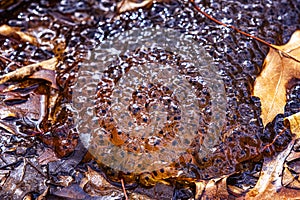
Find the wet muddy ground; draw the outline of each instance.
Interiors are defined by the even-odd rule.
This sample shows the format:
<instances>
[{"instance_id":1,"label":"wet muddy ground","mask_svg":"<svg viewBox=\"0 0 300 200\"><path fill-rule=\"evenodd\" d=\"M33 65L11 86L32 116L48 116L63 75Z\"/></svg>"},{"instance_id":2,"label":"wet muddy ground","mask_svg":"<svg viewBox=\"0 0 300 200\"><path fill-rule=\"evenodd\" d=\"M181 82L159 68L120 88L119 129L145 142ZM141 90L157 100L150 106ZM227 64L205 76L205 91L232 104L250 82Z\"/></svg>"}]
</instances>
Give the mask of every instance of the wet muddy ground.
<instances>
[{"instance_id":1,"label":"wet muddy ground","mask_svg":"<svg viewBox=\"0 0 300 200\"><path fill-rule=\"evenodd\" d=\"M1 76L22 66L43 61L56 56L62 60L56 71L56 80L57 88L51 87L50 76L42 80L29 80L15 90L1 94L1 137L0 144L1 150L0 169L1 199L21 199L25 196L35 199L44 193L47 199L101 199L107 197L118 199L124 198L120 180L124 180L125 186L131 198L168 199L186 199L193 198L195 194L194 180L215 178L223 175L234 174L226 180L229 185L233 185L243 188L254 186L258 178L257 174L261 168L263 156L272 156L284 149L291 139L291 134L288 130L269 148L265 148L283 128L283 118L300 111L300 80L293 80L288 91L288 99L284 114L278 115L264 130L260 116L260 98L250 96L254 81L261 71L264 58L268 52L268 47L262 44L216 24L197 12L188 1L166 1L152 4L152 6L118 14L116 10L116 2L112 1L17 1L0 2L0 25L5 24L15 27L37 38L37 44L30 44L9 36L0 36L0 50L1 54L0 65ZM91 52L108 38L129 30L156 26L175 29L187 34L200 46L204 48L212 58L224 83L226 95L226 123L221 132L224 139L218 146L216 151L204 157L196 154L183 155L181 159L173 162L161 170L139 173L114 170L98 162L86 149L82 142L75 122L72 96L79 72ZM286 43L294 31L300 28L300 1L196 1L200 8L221 21L232 25L274 44L280 45ZM158 62L174 62L177 58L168 53L151 49L147 53ZM204 99L203 110L209 113L211 98L202 85L198 98ZM136 63L144 56L143 52L127 55ZM184 176L174 176L176 170L183 170ZM158 60L161 55L166 56L166 61ZM174 172L165 175L170 166ZM195 138L195 149L200 141ZM1 91L9 85L1 85ZM147 92L140 91L142 95L147 96ZM120 63L114 63L113 67L118 67ZM163 184L161 178L169 184Z\"/></svg>"}]
</instances>

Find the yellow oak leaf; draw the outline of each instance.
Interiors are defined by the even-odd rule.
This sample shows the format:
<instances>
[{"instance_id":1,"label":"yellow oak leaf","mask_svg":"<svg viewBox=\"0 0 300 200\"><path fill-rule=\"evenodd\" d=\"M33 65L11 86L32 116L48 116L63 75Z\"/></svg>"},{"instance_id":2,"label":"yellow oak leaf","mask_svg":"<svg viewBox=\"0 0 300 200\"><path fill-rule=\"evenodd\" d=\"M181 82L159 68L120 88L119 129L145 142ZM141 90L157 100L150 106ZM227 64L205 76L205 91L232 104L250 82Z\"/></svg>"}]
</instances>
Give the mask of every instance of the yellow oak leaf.
<instances>
[{"instance_id":1,"label":"yellow oak leaf","mask_svg":"<svg viewBox=\"0 0 300 200\"><path fill-rule=\"evenodd\" d=\"M290 124L290 128L292 133L295 134L297 139L300 138L300 112L297 113L285 118L285 120L288 120Z\"/></svg>"},{"instance_id":2,"label":"yellow oak leaf","mask_svg":"<svg viewBox=\"0 0 300 200\"><path fill-rule=\"evenodd\" d=\"M300 30L296 30L293 34L290 40L287 44L281 46L277 46L273 45L285 53L281 53L277 50L271 48L264 62L263 69L261 73L257 78L254 85L253 96L259 97L261 101L261 107L262 111L261 116L264 126L268 123L272 121L277 114L284 112L284 107L286 103L286 87L289 81L293 78L300 78ZM285 56L287 52L291 56Z\"/></svg>"}]
</instances>

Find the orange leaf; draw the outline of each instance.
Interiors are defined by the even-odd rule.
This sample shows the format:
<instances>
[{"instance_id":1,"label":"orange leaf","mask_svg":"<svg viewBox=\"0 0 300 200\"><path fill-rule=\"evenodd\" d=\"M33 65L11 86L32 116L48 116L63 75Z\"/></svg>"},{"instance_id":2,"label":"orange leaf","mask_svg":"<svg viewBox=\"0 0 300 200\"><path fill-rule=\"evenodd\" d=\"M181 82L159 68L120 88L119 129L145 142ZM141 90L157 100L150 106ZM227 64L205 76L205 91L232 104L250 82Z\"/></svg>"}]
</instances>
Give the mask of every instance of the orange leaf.
<instances>
[{"instance_id":1,"label":"orange leaf","mask_svg":"<svg viewBox=\"0 0 300 200\"><path fill-rule=\"evenodd\" d=\"M259 97L261 101L262 108L262 112L261 117L265 127L268 123L272 121L277 114L284 112L284 107L286 103L286 86L292 78L300 78L300 63L294 59L283 54L274 49L270 49L269 53L265 59L262 72L257 78L254 85L253 95ZM287 53L292 56L298 60L300 60L300 30L297 30L292 36L290 40L287 44L280 46L274 46L282 51Z\"/></svg>"}]
</instances>

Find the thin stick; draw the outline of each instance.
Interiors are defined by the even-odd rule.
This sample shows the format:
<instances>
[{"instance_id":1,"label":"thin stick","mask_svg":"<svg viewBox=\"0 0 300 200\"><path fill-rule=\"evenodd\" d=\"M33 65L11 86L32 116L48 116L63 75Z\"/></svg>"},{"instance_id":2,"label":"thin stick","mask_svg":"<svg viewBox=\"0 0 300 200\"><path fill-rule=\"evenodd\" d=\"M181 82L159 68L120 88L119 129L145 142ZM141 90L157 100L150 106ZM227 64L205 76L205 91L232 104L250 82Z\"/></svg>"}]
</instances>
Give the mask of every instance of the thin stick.
<instances>
[{"instance_id":1,"label":"thin stick","mask_svg":"<svg viewBox=\"0 0 300 200\"><path fill-rule=\"evenodd\" d=\"M284 131L288 130L287 129L285 126L284 129L278 134L274 137L273 141L262 148L260 152L264 152L265 150L273 145L274 145L274 144L279 137L284 133Z\"/></svg>"},{"instance_id":2,"label":"thin stick","mask_svg":"<svg viewBox=\"0 0 300 200\"><path fill-rule=\"evenodd\" d=\"M4 56L0 55L0 59L4 61L10 62L14 62L12 60Z\"/></svg>"},{"instance_id":3,"label":"thin stick","mask_svg":"<svg viewBox=\"0 0 300 200\"><path fill-rule=\"evenodd\" d=\"M125 200L128 200L128 198L125 187L123 179L121 179L121 183L123 191L125 198Z\"/></svg>"},{"instance_id":4,"label":"thin stick","mask_svg":"<svg viewBox=\"0 0 300 200\"><path fill-rule=\"evenodd\" d=\"M194 7L198 12L202 14L209 19L216 23L225 27L226 27L230 28L239 33L246 36L251 38L259 42L268 46L273 49L277 50L278 51L283 55L296 61L296 62L300 62L300 60L292 55L282 50L277 46L267 42L267 41L264 40L255 36L245 32L232 25L229 25L222 22L214 18L205 12L200 9L196 4L194 1L195 0L190 0L190 1Z\"/></svg>"}]
</instances>

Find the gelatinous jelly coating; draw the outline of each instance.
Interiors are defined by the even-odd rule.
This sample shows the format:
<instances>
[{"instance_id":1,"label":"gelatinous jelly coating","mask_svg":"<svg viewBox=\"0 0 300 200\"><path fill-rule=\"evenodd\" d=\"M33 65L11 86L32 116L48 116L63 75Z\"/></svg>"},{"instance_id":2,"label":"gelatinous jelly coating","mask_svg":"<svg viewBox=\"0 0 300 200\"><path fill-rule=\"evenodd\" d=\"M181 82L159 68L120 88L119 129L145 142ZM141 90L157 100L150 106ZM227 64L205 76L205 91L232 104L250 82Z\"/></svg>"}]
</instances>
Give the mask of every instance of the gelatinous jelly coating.
<instances>
[{"instance_id":1,"label":"gelatinous jelly coating","mask_svg":"<svg viewBox=\"0 0 300 200\"><path fill-rule=\"evenodd\" d=\"M116 170L137 173L152 171L167 166L190 148L195 138L204 136L200 149L197 153L204 157L215 151L216 147L221 141L221 132L225 121L226 107L226 98L224 86L221 78L218 74L218 70L204 49L195 42L190 36L171 29L166 29L158 28L135 29L107 39L91 54L87 62L83 64L78 81L74 88L73 99L74 106L78 113L78 128L83 142L98 161ZM205 109L201 109L201 100L198 94L204 88L208 90L209 102ZM200 124L203 117L210 120L205 120L205 130ZM174 56L173 62L165 58L167 56ZM155 55L152 51L160 52Z\"/></svg>"}]
</instances>

